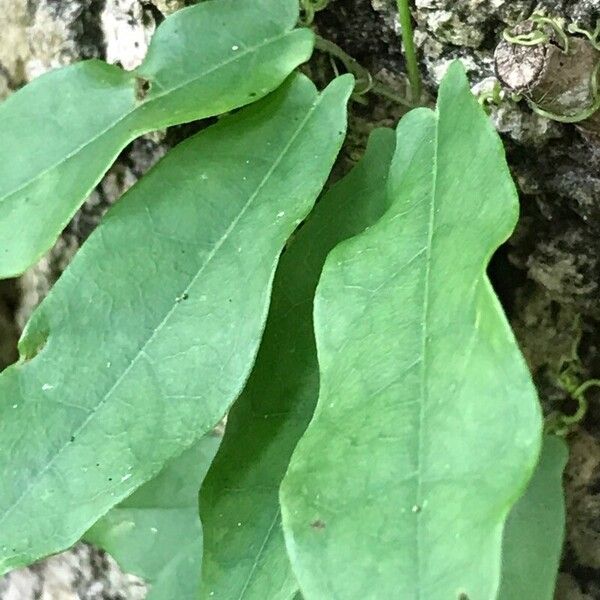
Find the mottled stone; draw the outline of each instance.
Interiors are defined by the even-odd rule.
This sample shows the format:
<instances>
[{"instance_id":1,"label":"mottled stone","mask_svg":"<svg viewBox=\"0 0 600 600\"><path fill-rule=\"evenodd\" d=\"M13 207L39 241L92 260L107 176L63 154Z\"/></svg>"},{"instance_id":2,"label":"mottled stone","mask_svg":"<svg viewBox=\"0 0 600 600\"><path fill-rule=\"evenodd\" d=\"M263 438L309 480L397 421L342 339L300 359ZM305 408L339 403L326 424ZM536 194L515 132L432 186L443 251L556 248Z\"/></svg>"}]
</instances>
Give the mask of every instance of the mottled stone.
<instances>
[{"instance_id":1,"label":"mottled stone","mask_svg":"<svg viewBox=\"0 0 600 600\"><path fill-rule=\"evenodd\" d=\"M25 33L29 20L29 16L25 2L16 2L12 0L0 0L0 101L8 95L10 91L23 83L25 79L24 65L29 55L29 50Z\"/></svg>"},{"instance_id":2,"label":"mottled stone","mask_svg":"<svg viewBox=\"0 0 600 600\"><path fill-rule=\"evenodd\" d=\"M567 487L567 536L572 554L567 559L584 565L588 568L600 569L600 440L586 432L582 431L571 439L571 457L566 471ZM596 592L600 591L600 580L596 579L593 588Z\"/></svg>"},{"instance_id":3,"label":"mottled stone","mask_svg":"<svg viewBox=\"0 0 600 600\"><path fill-rule=\"evenodd\" d=\"M153 0L153 3L162 14L166 16L186 6L185 0Z\"/></svg>"},{"instance_id":4,"label":"mottled stone","mask_svg":"<svg viewBox=\"0 0 600 600\"><path fill-rule=\"evenodd\" d=\"M146 53L149 42L155 29L155 22L151 13L137 0L106 0L106 4L101 14L101 25L105 43L106 55L105 60L112 64L120 64L125 70L132 70L140 64Z\"/></svg>"},{"instance_id":5,"label":"mottled stone","mask_svg":"<svg viewBox=\"0 0 600 600\"><path fill-rule=\"evenodd\" d=\"M105 553L96 550L88 545L79 543L70 551L49 558L24 569L13 571L0 581L0 599L5 600L143 600L146 594L145 586L138 578L122 573L112 558Z\"/></svg>"}]
</instances>

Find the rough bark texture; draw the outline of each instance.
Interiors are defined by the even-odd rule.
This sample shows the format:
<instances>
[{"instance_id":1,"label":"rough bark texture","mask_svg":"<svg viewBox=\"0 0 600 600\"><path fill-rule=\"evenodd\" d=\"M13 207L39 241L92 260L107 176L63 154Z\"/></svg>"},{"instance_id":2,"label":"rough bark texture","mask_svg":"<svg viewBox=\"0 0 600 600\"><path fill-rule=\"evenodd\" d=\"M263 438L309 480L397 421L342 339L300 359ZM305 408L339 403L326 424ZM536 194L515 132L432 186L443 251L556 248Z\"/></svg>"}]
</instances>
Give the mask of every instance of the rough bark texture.
<instances>
[{"instance_id":1,"label":"rough bark texture","mask_svg":"<svg viewBox=\"0 0 600 600\"><path fill-rule=\"evenodd\" d=\"M600 139L575 126L549 121L532 112L526 104L507 101L491 109L494 122L505 139L511 167L521 192L522 216L514 237L497 253L490 271L538 385L545 412L574 410L573 402L560 384L559 372L567 366L582 381L600 375L600 310ZM179 0L0 0L0 99L44 71L93 55L132 69L141 61L158 20L185 4ZM590 27L600 15L598 0L414 0L416 34L426 86L432 98L449 62L459 57L467 67L475 92L490 89L494 79L494 52L507 26L513 26L541 6L548 13ZM189 126L141 138L128 147L47 256L17 281L0 284L0 359L5 366L14 359L17 333L108 207L181 137L191 130ZM572 452L567 474L568 534L557 598L564 600L600 599L600 395L591 390L588 416L570 436ZM142 582L121 573L110 558L80 543L75 549L0 580L0 599L138 599L145 594ZM318 13L314 24L322 36L338 44L380 80L401 93L405 88L404 69L393 0L332 0L326 10ZM382 125L394 126L405 109L372 93L352 106L350 135L336 172L343 172L359 154L371 128ZM308 68L318 82L331 76L329 59L318 52Z\"/></svg>"}]
</instances>

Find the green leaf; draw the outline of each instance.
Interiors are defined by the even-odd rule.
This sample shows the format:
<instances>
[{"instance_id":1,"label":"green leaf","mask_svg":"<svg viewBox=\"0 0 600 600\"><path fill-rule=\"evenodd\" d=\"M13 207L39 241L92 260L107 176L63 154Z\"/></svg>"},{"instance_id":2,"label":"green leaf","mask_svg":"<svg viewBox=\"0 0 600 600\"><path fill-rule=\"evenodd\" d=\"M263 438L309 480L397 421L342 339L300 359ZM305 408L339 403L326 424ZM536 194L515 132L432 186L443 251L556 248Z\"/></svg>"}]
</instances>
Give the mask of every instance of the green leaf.
<instances>
[{"instance_id":1,"label":"green leaf","mask_svg":"<svg viewBox=\"0 0 600 600\"><path fill-rule=\"evenodd\" d=\"M309 58L314 41L310 30L293 30L298 17L298 0L210 0L178 12L166 19L156 31L143 64L136 70L129 72L97 60L83 62L51 72L37 79L0 105L0 261L0 278L18 275L50 248L61 231L122 149L132 140L145 132L226 112L254 101L274 89L300 64Z\"/></svg>"},{"instance_id":2,"label":"green leaf","mask_svg":"<svg viewBox=\"0 0 600 600\"><path fill-rule=\"evenodd\" d=\"M307 426L318 397L318 370L312 320L312 306L315 289L327 254L338 242L358 233L381 216L386 206L385 183L394 147L394 133L390 130L377 130L372 134L365 158L349 175L325 194L305 224L293 238L282 257L275 276L271 305L265 331L254 368L244 391L230 412L224 440L201 491L200 507L205 533L202 598L207 600L256 599L283 600L293 598L298 587L287 558L280 523L278 489L295 446Z\"/></svg>"},{"instance_id":3,"label":"green leaf","mask_svg":"<svg viewBox=\"0 0 600 600\"><path fill-rule=\"evenodd\" d=\"M252 365L266 319L271 283L281 248L298 223L306 216L326 179L342 141L346 117L345 105L352 88L352 76L339 77L319 96L310 80L300 75L258 104L225 119L175 148L112 209L33 316L20 343L22 360L0 375L0 473L0 573L69 546L111 508L160 471L165 463L212 429L241 390Z\"/></svg>"},{"instance_id":4,"label":"green leaf","mask_svg":"<svg viewBox=\"0 0 600 600\"><path fill-rule=\"evenodd\" d=\"M546 435L540 461L524 495L514 506L507 520L504 534L501 584L498 600L528 599L543 600L553 600L557 575L561 557L565 526L565 509L562 482L563 473L568 457L568 448L564 440L555 436Z\"/></svg>"},{"instance_id":5,"label":"green leaf","mask_svg":"<svg viewBox=\"0 0 600 600\"><path fill-rule=\"evenodd\" d=\"M202 558L202 530L198 513L198 490L219 445L220 436L210 433L180 456L169 462L156 478L142 486L130 497L113 509L86 533L85 539L110 553L125 571L141 576L150 587L146 600L197 600Z\"/></svg>"},{"instance_id":6,"label":"green leaf","mask_svg":"<svg viewBox=\"0 0 600 600\"><path fill-rule=\"evenodd\" d=\"M294 571L306 600L326 598L419 598L433 600L494 598L499 582L502 527L510 508L528 482L538 456L541 436L540 411L529 373L484 271L491 254L513 229L517 214L517 196L505 162L501 142L471 93L463 70L458 63L452 65L440 88L437 112L419 108L402 119L388 186L392 207L373 228L337 247L328 257L315 299L315 326L321 377L320 397L313 421L297 447L281 489L283 528Z\"/></svg>"}]
</instances>

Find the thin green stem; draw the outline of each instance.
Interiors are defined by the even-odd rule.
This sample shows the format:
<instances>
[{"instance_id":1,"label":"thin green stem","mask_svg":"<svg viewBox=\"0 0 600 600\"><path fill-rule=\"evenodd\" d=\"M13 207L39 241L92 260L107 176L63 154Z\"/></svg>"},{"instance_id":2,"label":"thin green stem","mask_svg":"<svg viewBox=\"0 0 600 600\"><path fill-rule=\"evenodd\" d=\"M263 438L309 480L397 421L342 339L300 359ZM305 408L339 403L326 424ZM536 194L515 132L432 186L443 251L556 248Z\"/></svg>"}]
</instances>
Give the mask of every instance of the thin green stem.
<instances>
[{"instance_id":1,"label":"thin green stem","mask_svg":"<svg viewBox=\"0 0 600 600\"><path fill-rule=\"evenodd\" d=\"M420 100L422 87L421 78L416 54L416 50L414 42L414 35L412 23L412 17L409 6L409 0L397 0L397 4L404 48L404 52L408 77L410 83L412 99L414 104L418 104Z\"/></svg>"},{"instance_id":2,"label":"thin green stem","mask_svg":"<svg viewBox=\"0 0 600 600\"><path fill-rule=\"evenodd\" d=\"M322 10L328 6L329 0L300 0L300 4L303 14L303 15L300 21L302 25L306 26L311 25L315 17L315 13Z\"/></svg>"},{"instance_id":3,"label":"thin green stem","mask_svg":"<svg viewBox=\"0 0 600 600\"><path fill-rule=\"evenodd\" d=\"M358 97L370 92L380 95L409 108L413 107L412 103L392 90L382 83L374 80L370 72L333 42L317 35L315 37L315 47L319 50L337 59L343 64L347 71L353 74L356 79L355 95Z\"/></svg>"}]
</instances>

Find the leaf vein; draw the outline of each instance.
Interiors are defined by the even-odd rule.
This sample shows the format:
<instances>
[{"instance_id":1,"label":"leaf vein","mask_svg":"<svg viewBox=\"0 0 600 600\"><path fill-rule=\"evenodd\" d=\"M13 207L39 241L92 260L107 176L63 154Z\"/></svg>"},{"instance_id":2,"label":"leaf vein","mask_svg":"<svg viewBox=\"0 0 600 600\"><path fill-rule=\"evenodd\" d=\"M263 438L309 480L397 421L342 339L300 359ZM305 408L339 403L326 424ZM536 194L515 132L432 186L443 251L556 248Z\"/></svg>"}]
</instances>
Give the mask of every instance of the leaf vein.
<instances>
[{"instance_id":1,"label":"leaf vein","mask_svg":"<svg viewBox=\"0 0 600 600\"><path fill-rule=\"evenodd\" d=\"M113 122L90 139L84 142L74 149L61 159L38 173L36 176L23 183L13 190L0 197L0 203L7 201L12 197L18 194L32 185L38 180L50 172L60 167L77 154L115 128L126 119L137 112L137 110L143 106L148 106L167 95L178 91L184 87L191 84L221 68L238 60L250 53L265 48L270 44L278 41L291 33L288 29L283 34L264 40L259 44L244 49L233 56L221 62L192 78L173 88L170 88L159 94L150 98L145 102L139 104ZM144 130L134 132L134 137L127 138L130 140L144 133Z\"/></svg>"},{"instance_id":2,"label":"leaf vein","mask_svg":"<svg viewBox=\"0 0 600 600\"><path fill-rule=\"evenodd\" d=\"M315 111L323 97L321 94L315 101L269 169L240 211L217 242L205 260L182 293L188 293L192 287L226 241L287 154ZM75 430L72 435L79 436L94 418L97 413L107 402L113 393L145 352L148 346L167 323L180 304L175 302L162 320L143 344L134 357L102 399L81 424ZM52 457L24 490L12 505L8 507L4 514L0 518L0 524L4 523L7 519L62 454L69 444L65 443Z\"/></svg>"},{"instance_id":3,"label":"leaf vein","mask_svg":"<svg viewBox=\"0 0 600 600\"><path fill-rule=\"evenodd\" d=\"M439 115L436 111L435 116L436 120L433 161L433 179L431 191L427 238L422 315L422 333L421 348L422 364L420 388L421 403L419 412L418 431L418 452L417 459L419 476L417 480L416 506L421 508L423 504L422 473L423 467L422 463L425 413L426 405L428 401L428 388L427 384L428 370L427 360L428 340L428 325L430 306L430 291L432 249L433 237L435 222L435 209L437 193L438 160L439 144ZM416 514L417 577L416 590L416 596L417 600L421 597L421 581L423 580L422 567L423 558L422 553L422 511L419 510Z\"/></svg>"},{"instance_id":4,"label":"leaf vein","mask_svg":"<svg viewBox=\"0 0 600 600\"><path fill-rule=\"evenodd\" d=\"M258 564L263 553L267 543L271 537L276 524L277 524L279 517L279 510L277 510L272 521L259 550L256 556L256 558L246 580L238 598L238 600L242 600L248 588L256 570L258 568Z\"/></svg>"}]
</instances>

